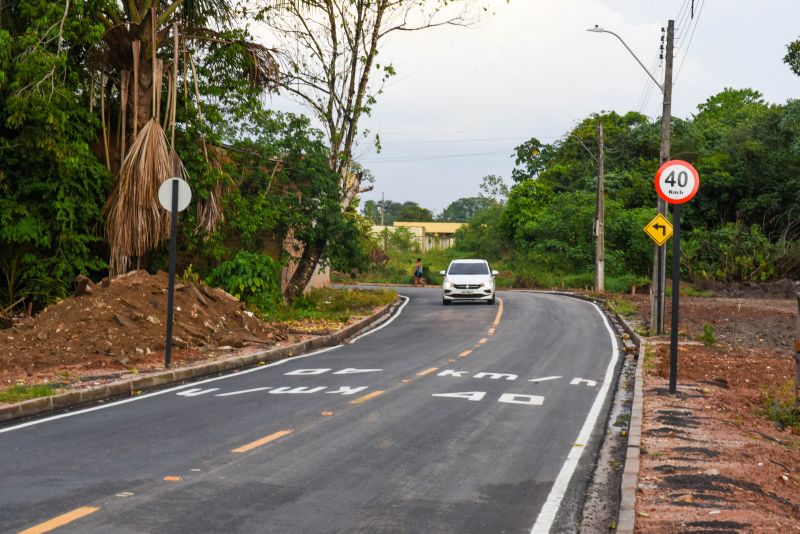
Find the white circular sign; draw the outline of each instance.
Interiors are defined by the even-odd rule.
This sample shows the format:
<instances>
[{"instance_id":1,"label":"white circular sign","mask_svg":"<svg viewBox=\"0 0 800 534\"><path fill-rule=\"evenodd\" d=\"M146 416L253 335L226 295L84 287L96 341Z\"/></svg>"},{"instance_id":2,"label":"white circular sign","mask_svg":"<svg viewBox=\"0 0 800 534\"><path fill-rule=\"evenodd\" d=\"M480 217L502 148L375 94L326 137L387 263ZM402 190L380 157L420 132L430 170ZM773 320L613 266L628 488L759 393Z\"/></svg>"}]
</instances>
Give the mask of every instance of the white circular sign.
<instances>
[{"instance_id":1,"label":"white circular sign","mask_svg":"<svg viewBox=\"0 0 800 534\"><path fill-rule=\"evenodd\" d=\"M672 204L681 204L687 202L693 198L699 187L700 181L698 171L690 164L681 160L672 160L663 164L656 173L655 180L655 187L658 194L665 202Z\"/></svg>"},{"instance_id":2,"label":"white circular sign","mask_svg":"<svg viewBox=\"0 0 800 534\"><path fill-rule=\"evenodd\" d=\"M173 184L177 183L178 194L177 211L179 212L185 210L188 206L192 197L191 189L189 185L185 180L175 177L165 179L159 188L158 195L159 201L163 208L168 211L172 211Z\"/></svg>"}]
</instances>

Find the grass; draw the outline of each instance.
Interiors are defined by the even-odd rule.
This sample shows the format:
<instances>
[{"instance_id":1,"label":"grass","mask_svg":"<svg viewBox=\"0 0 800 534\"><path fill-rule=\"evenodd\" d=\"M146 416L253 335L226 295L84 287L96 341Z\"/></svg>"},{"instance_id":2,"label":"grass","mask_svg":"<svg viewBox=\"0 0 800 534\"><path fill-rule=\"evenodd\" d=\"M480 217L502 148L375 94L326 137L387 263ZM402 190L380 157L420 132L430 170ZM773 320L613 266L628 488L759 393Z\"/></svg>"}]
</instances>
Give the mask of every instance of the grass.
<instances>
[{"instance_id":1,"label":"grass","mask_svg":"<svg viewBox=\"0 0 800 534\"><path fill-rule=\"evenodd\" d=\"M310 291L308 295L299 298L290 306L281 305L266 318L271 321L294 321L307 319L332 321L344 323L348 321L352 316L369 314L374 308L392 303L397 298L397 292L393 290L375 289L368 290L352 289L324 288Z\"/></svg>"},{"instance_id":2,"label":"grass","mask_svg":"<svg viewBox=\"0 0 800 534\"><path fill-rule=\"evenodd\" d=\"M764 387L762 394L763 415L769 419L777 422L786 427L800 428L800 408L796 405L794 396L795 390L795 385L794 380L789 380L781 386L776 388L772 387Z\"/></svg>"},{"instance_id":3,"label":"grass","mask_svg":"<svg viewBox=\"0 0 800 534\"><path fill-rule=\"evenodd\" d=\"M645 370L652 370L656 368L657 364L657 352L650 350L646 350L644 355L643 368Z\"/></svg>"},{"instance_id":4,"label":"grass","mask_svg":"<svg viewBox=\"0 0 800 534\"><path fill-rule=\"evenodd\" d=\"M631 415L630 413L620 413L617 417L614 423L614 427L625 427L629 426Z\"/></svg>"},{"instance_id":5,"label":"grass","mask_svg":"<svg viewBox=\"0 0 800 534\"><path fill-rule=\"evenodd\" d=\"M0 392L0 402L9 403L14 403L41 397L51 396L59 392L59 389L49 384L41 384L28 386L22 385L15 385L5 390Z\"/></svg>"},{"instance_id":6,"label":"grass","mask_svg":"<svg viewBox=\"0 0 800 534\"><path fill-rule=\"evenodd\" d=\"M616 312L622 316L627 317L634 316L637 312L637 308L635 304L623 298L613 298L608 302L610 307Z\"/></svg>"},{"instance_id":7,"label":"grass","mask_svg":"<svg viewBox=\"0 0 800 534\"><path fill-rule=\"evenodd\" d=\"M693 297L710 298L715 296L714 292L709 290L702 290L689 285L682 285L680 293L681 296ZM667 285L665 288L665 296L671 296L672 294L671 280L669 279L666 281Z\"/></svg>"}]
</instances>

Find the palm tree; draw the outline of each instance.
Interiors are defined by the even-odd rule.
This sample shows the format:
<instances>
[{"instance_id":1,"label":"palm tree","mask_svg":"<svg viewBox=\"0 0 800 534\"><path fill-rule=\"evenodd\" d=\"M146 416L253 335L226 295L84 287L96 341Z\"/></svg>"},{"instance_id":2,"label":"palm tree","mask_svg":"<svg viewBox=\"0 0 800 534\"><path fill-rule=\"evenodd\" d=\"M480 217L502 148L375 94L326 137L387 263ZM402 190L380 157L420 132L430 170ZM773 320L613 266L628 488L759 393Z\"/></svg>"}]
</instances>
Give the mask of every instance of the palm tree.
<instances>
[{"instance_id":1,"label":"palm tree","mask_svg":"<svg viewBox=\"0 0 800 534\"><path fill-rule=\"evenodd\" d=\"M160 207L157 200L158 185L169 176L183 174L183 168L174 148L176 109L179 81L181 77L185 98L194 99L202 121L195 55L203 42L232 47L246 56L247 75L252 85L269 90L276 89L278 70L272 51L260 44L226 37L224 31L234 23L233 4L226 0L129 0L106 3L97 15L107 29L100 45L88 63L92 67L91 106L98 100L102 127L102 148L107 167L118 176L106 206L106 234L111 250L109 266L112 275L127 271L131 258L137 258L137 263L168 236L167 214ZM202 206L198 211L211 217L221 217L219 206ZM165 60L158 55L162 51L171 52L171 64L165 65ZM200 221L202 226L214 228L214 221ZM219 203L219 194L210 196L211 203ZM165 134L171 127L172 132L169 144ZM208 151L203 139L203 151L208 162ZM96 86L99 90L99 99L94 96ZM166 77L166 91L162 85Z\"/></svg>"}]
</instances>

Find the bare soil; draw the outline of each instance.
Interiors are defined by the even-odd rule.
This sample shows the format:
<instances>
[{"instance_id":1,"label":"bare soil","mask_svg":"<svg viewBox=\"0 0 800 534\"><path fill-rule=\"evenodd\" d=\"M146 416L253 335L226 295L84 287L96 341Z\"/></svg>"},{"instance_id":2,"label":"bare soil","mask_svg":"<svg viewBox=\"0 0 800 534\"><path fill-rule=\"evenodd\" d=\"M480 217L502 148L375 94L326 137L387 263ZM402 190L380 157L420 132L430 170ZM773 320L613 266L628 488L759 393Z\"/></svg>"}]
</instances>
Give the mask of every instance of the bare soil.
<instances>
[{"instance_id":1,"label":"bare soil","mask_svg":"<svg viewBox=\"0 0 800 534\"><path fill-rule=\"evenodd\" d=\"M13 385L54 384L59 388L69 389L164 369L164 359L168 276L162 272L152 275L144 271L136 271L96 285L86 281L83 293L50 306L32 318L15 320L12 327L0 331L0 391ZM345 324L331 325L329 321L307 321L289 324L275 324L264 322L236 298L218 288L180 283L176 285L175 297L172 365L178 367L235 354L289 344L341 327Z\"/></svg>"},{"instance_id":2,"label":"bare soil","mask_svg":"<svg viewBox=\"0 0 800 534\"><path fill-rule=\"evenodd\" d=\"M698 533L773 532L800 532L800 429L780 425L764 416L765 399L793 393L794 383L794 329L797 306L795 299L713 298L682 297L681 301L678 360L678 394L669 395L669 338L651 338L649 350L644 362L644 412L637 506L637 532L693 532ZM649 320L648 297L632 297L640 311L637 318L645 325ZM711 347L699 342L705 325L711 325L716 341ZM664 324L669 328L669 314Z\"/></svg>"}]
</instances>

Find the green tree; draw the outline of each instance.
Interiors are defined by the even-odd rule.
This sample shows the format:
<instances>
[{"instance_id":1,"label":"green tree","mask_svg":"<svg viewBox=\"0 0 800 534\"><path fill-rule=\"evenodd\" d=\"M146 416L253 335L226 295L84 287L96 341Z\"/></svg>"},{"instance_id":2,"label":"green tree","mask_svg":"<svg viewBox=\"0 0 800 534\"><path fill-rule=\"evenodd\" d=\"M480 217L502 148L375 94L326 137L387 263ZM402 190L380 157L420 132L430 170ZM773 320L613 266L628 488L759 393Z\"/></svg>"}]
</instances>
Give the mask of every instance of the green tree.
<instances>
[{"instance_id":1,"label":"green tree","mask_svg":"<svg viewBox=\"0 0 800 534\"><path fill-rule=\"evenodd\" d=\"M108 191L110 176L91 151L99 123L89 111L84 90L88 75L80 61L102 37L102 28L91 15L103 2L92 1L64 4L24 0L5 6L0 27L0 286L0 308L23 302L34 302L40 306L66 294L76 275L98 273L106 264L99 256L102 224L100 208Z\"/></svg>"},{"instance_id":2,"label":"green tree","mask_svg":"<svg viewBox=\"0 0 800 534\"><path fill-rule=\"evenodd\" d=\"M800 76L800 38L787 45L787 53L783 60L796 75Z\"/></svg>"},{"instance_id":3,"label":"green tree","mask_svg":"<svg viewBox=\"0 0 800 534\"><path fill-rule=\"evenodd\" d=\"M433 221L433 214L429 209L421 207L416 202L408 201L403 203L397 216L397 220L402 221L416 222Z\"/></svg>"},{"instance_id":4,"label":"green tree","mask_svg":"<svg viewBox=\"0 0 800 534\"><path fill-rule=\"evenodd\" d=\"M448 205L436 219L443 221L450 221L465 222L469 220L479 211L493 205L493 200L485 197L465 197L457 200Z\"/></svg>"}]
</instances>

